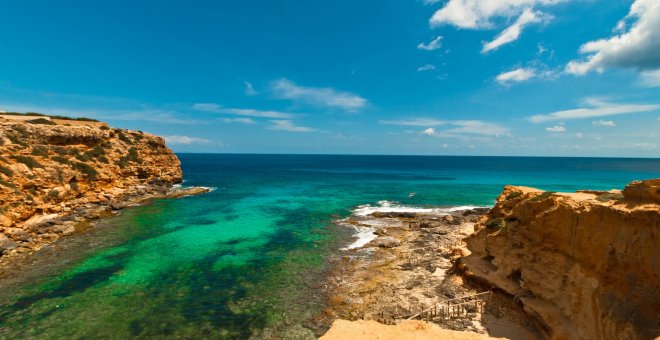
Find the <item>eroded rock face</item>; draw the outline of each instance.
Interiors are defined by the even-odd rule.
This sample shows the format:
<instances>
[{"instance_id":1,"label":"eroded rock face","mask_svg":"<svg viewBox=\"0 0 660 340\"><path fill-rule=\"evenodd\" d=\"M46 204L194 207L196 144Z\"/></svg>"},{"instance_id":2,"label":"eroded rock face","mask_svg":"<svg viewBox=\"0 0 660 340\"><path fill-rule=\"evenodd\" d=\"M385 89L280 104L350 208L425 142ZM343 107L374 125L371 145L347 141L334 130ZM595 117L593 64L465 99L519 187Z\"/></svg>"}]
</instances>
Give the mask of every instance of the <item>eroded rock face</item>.
<instances>
[{"instance_id":1,"label":"eroded rock face","mask_svg":"<svg viewBox=\"0 0 660 340\"><path fill-rule=\"evenodd\" d=\"M554 338L607 339L649 339L660 335L660 206L656 195L660 179L631 183L623 192L603 192L551 193L524 187L505 187L495 206L475 227L475 234L466 239L471 254L461 259L461 266L465 273L478 281L498 287L512 295L548 336Z\"/></svg>"},{"instance_id":2,"label":"eroded rock face","mask_svg":"<svg viewBox=\"0 0 660 340\"><path fill-rule=\"evenodd\" d=\"M26 248L33 250L58 237L72 232L72 226L62 224L66 216L74 216L77 220L87 215L102 216L103 207L117 204L128 199L160 192L164 193L174 184L183 181L179 158L165 144L164 140L160 137L138 131L123 130L97 126L76 126L35 124L5 120L0 121L0 255Z\"/></svg>"}]
</instances>

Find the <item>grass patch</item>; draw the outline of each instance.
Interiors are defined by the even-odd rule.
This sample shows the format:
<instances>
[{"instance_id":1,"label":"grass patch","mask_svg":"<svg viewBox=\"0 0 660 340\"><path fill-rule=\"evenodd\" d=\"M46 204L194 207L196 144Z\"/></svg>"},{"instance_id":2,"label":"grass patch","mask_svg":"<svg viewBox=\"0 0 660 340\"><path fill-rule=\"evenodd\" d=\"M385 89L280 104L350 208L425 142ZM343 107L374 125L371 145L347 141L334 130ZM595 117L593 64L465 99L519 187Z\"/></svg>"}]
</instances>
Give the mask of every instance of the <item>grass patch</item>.
<instances>
[{"instance_id":1,"label":"grass patch","mask_svg":"<svg viewBox=\"0 0 660 340\"><path fill-rule=\"evenodd\" d=\"M600 195L595 199L601 202L607 202L613 200L620 200L624 199L624 195L620 193L607 193Z\"/></svg>"},{"instance_id":2,"label":"grass patch","mask_svg":"<svg viewBox=\"0 0 660 340\"><path fill-rule=\"evenodd\" d=\"M42 118L36 118L38 119L27 120L26 123L34 124L49 125L56 125L56 123L48 119Z\"/></svg>"},{"instance_id":3,"label":"grass patch","mask_svg":"<svg viewBox=\"0 0 660 340\"><path fill-rule=\"evenodd\" d=\"M119 140L124 142L130 145L134 144L133 140L132 140L122 132L119 132L118 135Z\"/></svg>"},{"instance_id":4,"label":"grass patch","mask_svg":"<svg viewBox=\"0 0 660 340\"><path fill-rule=\"evenodd\" d=\"M491 229L495 229L500 230L506 227L506 223L504 219L500 218L495 218L487 221L486 226L487 228Z\"/></svg>"},{"instance_id":5,"label":"grass patch","mask_svg":"<svg viewBox=\"0 0 660 340\"><path fill-rule=\"evenodd\" d=\"M98 174L98 171L91 166L85 163L80 162L76 162L71 164L72 168L84 174L88 177L89 180L95 180Z\"/></svg>"},{"instance_id":6,"label":"grass patch","mask_svg":"<svg viewBox=\"0 0 660 340\"><path fill-rule=\"evenodd\" d=\"M54 189L50 191L49 191L45 197L44 200L47 201L53 201L59 198L59 191L55 189Z\"/></svg>"},{"instance_id":7,"label":"grass patch","mask_svg":"<svg viewBox=\"0 0 660 340\"><path fill-rule=\"evenodd\" d=\"M132 147L128 150L128 155L122 157L118 160L116 164L121 167L123 167L127 166L129 162L134 162L140 165L143 161L139 156L137 149L138 148Z\"/></svg>"},{"instance_id":8,"label":"grass patch","mask_svg":"<svg viewBox=\"0 0 660 340\"><path fill-rule=\"evenodd\" d=\"M11 156L12 158L21 163L25 164L28 168L32 169L37 168L43 168L43 165L41 164L32 157L28 156L16 155L15 156Z\"/></svg>"},{"instance_id":9,"label":"grass patch","mask_svg":"<svg viewBox=\"0 0 660 340\"><path fill-rule=\"evenodd\" d=\"M522 196L522 192L515 191L508 194L505 199L508 200L514 199Z\"/></svg>"},{"instance_id":10,"label":"grass patch","mask_svg":"<svg viewBox=\"0 0 660 340\"><path fill-rule=\"evenodd\" d=\"M4 180L0 179L0 185L2 185L2 186L14 189L16 189L16 186L13 184Z\"/></svg>"},{"instance_id":11,"label":"grass patch","mask_svg":"<svg viewBox=\"0 0 660 340\"><path fill-rule=\"evenodd\" d=\"M547 191L540 194L531 199L530 201L539 201L544 200L550 197L557 192L551 191Z\"/></svg>"},{"instance_id":12,"label":"grass patch","mask_svg":"<svg viewBox=\"0 0 660 340\"><path fill-rule=\"evenodd\" d=\"M35 156L39 156L46 157L48 156L49 151L48 147L41 145L37 145L32 148L31 154Z\"/></svg>"},{"instance_id":13,"label":"grass patch","mask_svg":"<svg viewBox=\"0 0 660 340\"><path fill-rule=\"evenodd\" d=\"M12 177L13 175L13 171L10 171L12 170L8 168L3 166L0 166L0 172L8 177Z\"/></svg>"},{"instance_id":14,"label":"grass patch","mask_svg":"<svg viewBox=\"0 0 660 340\"><path fill-rule=\"evenodd\" d=\"M55 156L50 159L58 163L66 165L70 165L70 163L69 159L61 156Z\"/></svg>"}]
</instances>

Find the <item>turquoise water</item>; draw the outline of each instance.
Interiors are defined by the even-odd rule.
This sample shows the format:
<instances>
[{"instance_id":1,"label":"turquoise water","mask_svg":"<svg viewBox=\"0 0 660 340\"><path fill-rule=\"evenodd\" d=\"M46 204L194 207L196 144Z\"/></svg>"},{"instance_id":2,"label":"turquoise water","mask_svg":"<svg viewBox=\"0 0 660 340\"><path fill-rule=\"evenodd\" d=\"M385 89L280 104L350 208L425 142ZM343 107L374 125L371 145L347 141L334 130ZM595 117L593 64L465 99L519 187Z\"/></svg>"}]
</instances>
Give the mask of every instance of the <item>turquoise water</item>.
<instances>
[{"instance_id":1,"label":"turquoise water","mask_svg":"<svg viewBox=\"0 0 660 340\"><path fill-rule=\"evenodd\" d=\"M257 338L275 336L314 336L305 326L314 327L313 317L324 309L320 290L324 271L330 264L326 259L351 241L349 231L340 229L331 223L334 218L348 215L355 206L386 200L414 206L492 205L504 184L527 185L555 191L621 188L631 180L660 177L660 160L636 159L464 157L326 156L274 155L217 155L181 154L186 185L215 187L215 191L204 195L172 200L158 200L150 204L125 210L121 215L104 221L98 226L40 251L31 260L3 273L0 283L0 338L180 337L185 338Z\"/></svg>"}]
</instances>

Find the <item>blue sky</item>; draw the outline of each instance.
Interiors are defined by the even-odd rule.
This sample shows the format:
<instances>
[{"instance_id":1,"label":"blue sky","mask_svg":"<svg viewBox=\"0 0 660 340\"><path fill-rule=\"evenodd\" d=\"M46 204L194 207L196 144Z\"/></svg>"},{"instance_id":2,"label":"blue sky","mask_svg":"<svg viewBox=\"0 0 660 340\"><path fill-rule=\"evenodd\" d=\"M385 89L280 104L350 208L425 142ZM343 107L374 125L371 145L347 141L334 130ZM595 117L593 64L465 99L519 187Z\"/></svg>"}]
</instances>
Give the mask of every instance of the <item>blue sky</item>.
<instances>
[{"instance_id":1,"label":"blue sky","mask_svg":"<svg viewBox=\"0 0 660 340\"><path fill-rule=\"evenodd\" d=\"M656 0L615 1L595 0L460 0L300 1L294 0L250 1L22 1L4 2L0 15L4 29L0 31L0 110L38 112L97 118L123 128L138 129L164 136L176 152L205 152L476 155L516 155L660 157L660 3Z\"/></svg>"}]
</instances>

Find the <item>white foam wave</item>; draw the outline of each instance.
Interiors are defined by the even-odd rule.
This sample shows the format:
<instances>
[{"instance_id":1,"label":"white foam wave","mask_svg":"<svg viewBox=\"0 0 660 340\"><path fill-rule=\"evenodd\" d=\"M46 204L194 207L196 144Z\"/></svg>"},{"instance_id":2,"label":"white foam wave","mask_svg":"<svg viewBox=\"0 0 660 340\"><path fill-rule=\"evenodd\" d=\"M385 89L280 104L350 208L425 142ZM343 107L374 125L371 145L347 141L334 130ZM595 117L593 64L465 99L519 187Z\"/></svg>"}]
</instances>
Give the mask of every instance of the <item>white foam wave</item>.
<instances>
[{"instance_id":1,"label":"white foam wave","mask_svg":"<svg viewBox=\"0 0 660 340\"><path fill-rule=\"evenodd\" d=\"M463 206L427 208L401 205L391 201L379 201L377 206L368 205L361 205L355 208L351 216L361 218L359 221L360 225L356 225L348 223L341 223L340 225L355 229L355 235L352 235L358 239L341 250L348 250L362 247L378 237L374 232L379 228L392 225L392 222L378 219L369 218L369 215L377 212L386 213L414 213L427 214L448 215L453 212L484 208L480 206L471 206L467 205ZM344 222L351 218L351 217L339 221Z\"/></svg>"}]
</instances>

